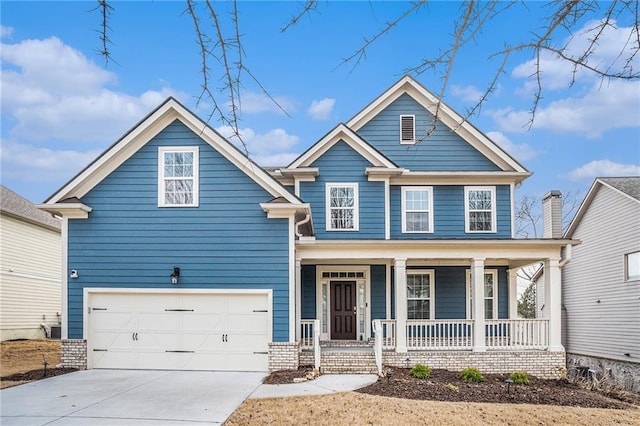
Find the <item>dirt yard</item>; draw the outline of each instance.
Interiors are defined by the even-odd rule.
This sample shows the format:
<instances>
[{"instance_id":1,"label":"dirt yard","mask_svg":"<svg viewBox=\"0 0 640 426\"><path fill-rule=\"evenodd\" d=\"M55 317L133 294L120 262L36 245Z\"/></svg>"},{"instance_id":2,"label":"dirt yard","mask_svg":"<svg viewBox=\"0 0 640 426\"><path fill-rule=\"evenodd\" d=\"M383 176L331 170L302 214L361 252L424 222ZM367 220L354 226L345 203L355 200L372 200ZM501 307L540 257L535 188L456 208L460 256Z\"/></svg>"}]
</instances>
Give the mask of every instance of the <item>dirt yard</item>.
<instances>
[{"instance_id":1,"label":"dirt yard","mask_svg":"<svg viewBox=\"0 0 640 426\"><path fill-rule=\"evenodd\" d=\"M0 342L0 389L28 382L34 380L42 378L44 373L44 362L46 359L47 365L47 377L67 372L63 369L58 369L54 368L60 363L60 340L19 340L17 341L8 341Z\"/></svg>"}]
</instances>

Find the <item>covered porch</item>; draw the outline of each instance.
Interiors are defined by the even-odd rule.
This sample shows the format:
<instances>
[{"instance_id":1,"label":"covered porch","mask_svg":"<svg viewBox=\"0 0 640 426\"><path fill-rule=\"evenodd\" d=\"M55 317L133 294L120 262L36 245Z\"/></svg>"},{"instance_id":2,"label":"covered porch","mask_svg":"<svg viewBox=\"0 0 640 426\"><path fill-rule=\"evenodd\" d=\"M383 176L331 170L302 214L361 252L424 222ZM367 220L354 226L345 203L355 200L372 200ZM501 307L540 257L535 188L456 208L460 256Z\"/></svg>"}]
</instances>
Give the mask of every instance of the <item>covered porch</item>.
<instances>
[{"instance_id":1,"label":"covered porch","mask_svg":"<svg viewBox=\"0 0 640 426\"><path fill-rule=\"evenodd\" d=\"M560 339L560 291L561 269L570 252L571 240L543 240L413 241L299 241L297 245L296 274L296 338L302 350L317 352L316 363L318 367L321 342L357 341L369 344L376 353L376 360L381 362L383 353L406 354L406 359L414 358L421 353L439 351L450 353L517 352L530 351L564 352ZM536 262L543 262L545 266L545 294L546 317L539 319L522 319L517 316L517 272L519 268Z\"/></svg>"}]
</instances>

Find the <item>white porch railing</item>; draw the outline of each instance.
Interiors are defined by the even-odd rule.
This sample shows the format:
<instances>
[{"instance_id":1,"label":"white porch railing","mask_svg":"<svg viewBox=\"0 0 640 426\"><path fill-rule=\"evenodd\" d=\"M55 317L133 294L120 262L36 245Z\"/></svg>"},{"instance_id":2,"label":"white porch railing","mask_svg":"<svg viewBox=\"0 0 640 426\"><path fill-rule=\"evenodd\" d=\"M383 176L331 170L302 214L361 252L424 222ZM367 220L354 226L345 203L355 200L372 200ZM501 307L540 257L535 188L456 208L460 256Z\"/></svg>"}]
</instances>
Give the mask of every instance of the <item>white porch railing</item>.
<instances>
[{"instance_id":1,"label":"white porch railing","mask_svg":"<svg viewBox=\"0 0 640 426\"><path fill-rule=\"evenodd\" d=\"M395 349L396 341L396 324L395 320L380 320L382 334L381 335L382 345L382 349L386 350L390 350Z\"/></svg>"},{"instance_id":2,"label":"white porch railing","mask_svg":"<svg viewBox=\"0 0 640 426\"><path fill-rule=\"evenodd\" d=\"M486 344L487 348L494 349L546 349L549 344L549 320L545 319L501 319L497 320L485 320Z\"/></svg>"},{"instance_id":3,"label":"white porch railing","mask_svg":"<svg viewBox=\"0 0 640 426\"><path fill-rule=\"evenodd\" d=\"M412 350L465 350L472 349L473 340L472 335L473 320L407 320L407 349Z\"/></svg>"},{"instance_id":4,"label":"white porch railing","mask_svg":"<svg viewBox=\"0 0 640 426\"><path fill-rule=\"evenodd\" d=\"M382 375L382 355L384 334L383 333L383 328L381 320L372 320L372 327L374 334L374 350L376 366L379 377Z\"/></svg>"},{"instance_id":5,"label":"white porch railing","mask_svg":"<svg viewBox=\"0 0 640 426\"><path fill-rule=\"evenodd\" d=\"M305 350L314 350L314 366L317 371L320 367L321 352L320 343L320 321L316 319L317 320L301 320L300 325L301 329L300 336L300 349Z\"/></svg>"}]
</instances>

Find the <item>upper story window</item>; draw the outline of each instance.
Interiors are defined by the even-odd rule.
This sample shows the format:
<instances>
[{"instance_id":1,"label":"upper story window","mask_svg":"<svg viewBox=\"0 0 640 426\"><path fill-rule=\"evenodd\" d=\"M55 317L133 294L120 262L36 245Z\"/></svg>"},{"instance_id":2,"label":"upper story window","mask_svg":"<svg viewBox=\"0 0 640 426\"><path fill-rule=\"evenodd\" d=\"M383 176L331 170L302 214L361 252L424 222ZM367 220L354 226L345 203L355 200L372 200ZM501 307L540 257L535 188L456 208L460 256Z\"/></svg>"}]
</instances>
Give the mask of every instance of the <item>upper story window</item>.
<instances>
[{"instance_id":1,"label":"upper story window","mask_svg":"<svg viewBox=\"0 0 640 426\"><path fill-rule=\"evenodd\" d=\"M625 280L628 281L636 280L640 280L640 251L636 252L625 254Z\"/></svg>"},{"instance_id":2,"label":"upper story window","mask_svg":"<svg viewBox=\"0 0 640 426\"><path fill-rule=\"evenodd\" d=\"M432 187L402 187L402 233L433 233L433 216Z\"/></svg>"},{"instance_id":3,"label":"upper story window","mask_svg":"<svg viewBox=\"0 0 640 426\"><path fill-rule=\"evenodd\" d=\"M407 319L435 319L435 305L434 270L415 270L407 272Z\"/></svg>"},{"instance_id":4,"label":"upper story window","mask_svg":"<svg viewBox=\"0 0 640 426\"><path fill-rule=\"evenodd\" d=\"M496 233L496 206L495 187L478 187L472 186L470 187L465 187L465 232L470 233Z\"/></svg>"},{"instance_id":5,"label":"upper story window","mask_svg":"<svg viewBox=\"0 0 640 426\"><path fill-rule=\"evenodd\" d=\"M357 231L359 226L358 201L358 183L326 183L326 227L327 231Z\"/></svg>"},{"instance_id":6,"label":"upper story window","mask_svg":"<svg viewBox=\"0 0 640 426\"><path fill-rule=\"evenodd\" d=\"M401 138L400 142L403 144L411 144L415 143L415 115L400 115L400 132Z\"/></svg>"},{"instance_id":7,"label":"upper story window","mask_svg":"<svg viewBox=\"0 0 640 426\"><path fill-rule=\"evenodd\" d=\"M484 315L485 319L498 319L498 297L497 295L498 289L497 270L484 270L484 290L483 288L484 295ZM468 319L473 319L472 315L473 307L473 295L471 278L471 274L469 270L467 270L467 315Z\"/></svg>"},{"instance_id":8,"label":"upper story window","mask_svg":"<svg viewBox=\"0 0 640 426\"><path fill-rule=\"evenodd\" d=\"M159 156L158 179L158 205L161 207L197 207L199 202L198 197L198 178L199 152L198 147L160 147L158 152Z\"/></svg>"}]
</instances>

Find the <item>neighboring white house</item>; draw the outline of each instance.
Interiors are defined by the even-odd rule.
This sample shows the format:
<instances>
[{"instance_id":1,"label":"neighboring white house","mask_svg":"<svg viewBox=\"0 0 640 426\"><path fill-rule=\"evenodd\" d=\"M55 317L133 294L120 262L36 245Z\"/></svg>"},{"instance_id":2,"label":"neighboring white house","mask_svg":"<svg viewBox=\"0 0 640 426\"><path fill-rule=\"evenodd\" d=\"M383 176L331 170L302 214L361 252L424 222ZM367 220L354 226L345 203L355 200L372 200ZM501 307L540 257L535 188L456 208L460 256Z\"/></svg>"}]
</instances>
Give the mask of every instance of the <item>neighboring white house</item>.
<instances>
[{"instance_id":1,"label":"neighboring white house","mask_svg":"<svg viewBox=\"0 0 640 426\"><path fill-rule=\"evenodd\" d=\"M59 324L61 307L61 221L38 209L30 202L0 184L0 340L44 338L46 336L43 324L48 328Z\"/></svg>"},{"instance_id":2,"label":"neighboring white house","mask_svg":"<svg viewBox=\"0 0 640 426\"><path fill-rule=\"evenodd\" d=\"M562 270L563 342L566 350L568 365L576 364L590 367L601 373L609 372L623 388L640 393L640 177L597 178L563 237L583 241L573 248L572 261Z\"/></svg>"}]
</instances>

